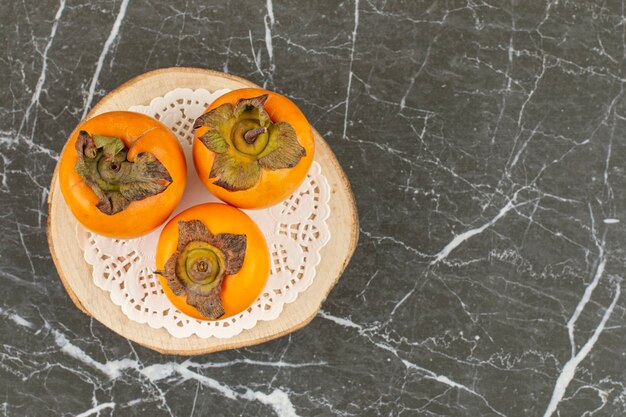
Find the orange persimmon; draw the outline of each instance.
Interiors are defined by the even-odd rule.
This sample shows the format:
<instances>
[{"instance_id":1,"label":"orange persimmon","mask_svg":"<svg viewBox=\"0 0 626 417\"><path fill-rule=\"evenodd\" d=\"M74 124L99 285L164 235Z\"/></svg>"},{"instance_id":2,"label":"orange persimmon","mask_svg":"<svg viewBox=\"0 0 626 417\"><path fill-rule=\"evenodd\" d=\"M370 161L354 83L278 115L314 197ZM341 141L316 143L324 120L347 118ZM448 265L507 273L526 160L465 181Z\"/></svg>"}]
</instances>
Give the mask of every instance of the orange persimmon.
<instances>
[{"instance_id":1,"label":"orange persimmon","mask_svg":"<svg viewBox=\"0 0 626 417\"><path fill-rule=\"evenodd\" d=\"M123 111L102 113L82 123L70 136L61 157L59 167L59 180L62 193L69 207L79 222L95 233L116 238L130 238L142 235L156 228L168 218L181 199L186 183L186 163L183 151L178 141L168 128L158 121L146 115Z\"/></svg>"},{"instance_id":2,"label":"orange persimmon","mask_svg":"<svg viewBox=\"0 0 626 417\"><path fill-rule=\"evenodd\" d=\"M220 199L240 208L262 208L277 204L292 194L304 180L313 160L315 146L311 126L301 111L291 100L277 93L257 88L245 88L229 92L215 100L196 121L196 138L193 145L194 165L200 178L208 189Z\"/></svg>"},{"instance_id":3,"label":"orange persimmon","mask_svg":"<svg viewBox=\"0 0 626 417\"><path fill-rule=\"evenodd\" d=\"M182 312L191 317L204 320L230 317L244 311L258 298L268 279L270 270L270 256L263 234L251 218L241 211L229 205L218 203L207 203L192 207L182 212L168 222L161 233L156 251L156 267L164 292L173 304Z\"/></svg>"}]
</instances>

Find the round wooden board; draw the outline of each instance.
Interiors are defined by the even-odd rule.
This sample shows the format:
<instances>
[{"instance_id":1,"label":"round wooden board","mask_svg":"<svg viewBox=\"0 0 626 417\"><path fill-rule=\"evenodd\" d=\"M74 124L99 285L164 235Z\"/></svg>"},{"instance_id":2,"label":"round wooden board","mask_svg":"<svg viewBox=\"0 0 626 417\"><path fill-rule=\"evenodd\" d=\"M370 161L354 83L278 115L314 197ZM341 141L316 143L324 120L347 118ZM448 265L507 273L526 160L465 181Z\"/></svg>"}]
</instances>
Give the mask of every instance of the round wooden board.
<instances>
[{"instance_id":1,"label":"round wooden board","mask_svg":"<svg viewBox=\"0 0 626 417\"><path fill-rule=\"evenodd\" d=\"M190 337L181 339L173 337L164 329L153 329L147 324L141 324L128 319L119 307L112 302L108 293L97 287L93 282L91 266L85 262L83 253L78 244L75 232L77 222L65 202L59 189L58 163L52 178L48 203L49 212L47 233L50 250L61 280L69 295L78 308L119 334L137 343L165 354L194 355L253 345L274 339L300 329L312 320L330 291L340 277L355 250L358 234L358 220L354 199L347 179L329 146L317 131L313 130L316 143L315 160L320 164L332 190L330 199L331 215L328 222L331 232L331 240L321 251L322 260L318 266L313 284L292 303L286 305L278 318L272 321L260 321L255 327L229 339ZM133 105L148 105L153 98L162 96L176 88L206 89L213 91L222 88L234 89L258 86L242 78L214 71L194 68L166 68L143 74L128 81L103 98L86 117L90 118L101 113L117 110L126 110Z\"/></svg>"}]
</instances>

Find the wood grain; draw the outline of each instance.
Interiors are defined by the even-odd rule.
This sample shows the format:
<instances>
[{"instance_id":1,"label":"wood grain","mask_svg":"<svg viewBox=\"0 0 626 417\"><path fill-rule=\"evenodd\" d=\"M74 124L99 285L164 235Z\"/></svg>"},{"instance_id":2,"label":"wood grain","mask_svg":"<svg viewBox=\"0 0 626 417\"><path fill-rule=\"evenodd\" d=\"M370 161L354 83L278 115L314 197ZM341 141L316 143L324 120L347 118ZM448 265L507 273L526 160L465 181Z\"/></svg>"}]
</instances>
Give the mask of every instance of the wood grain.
<instances>
[{"instance_id":1,"label":"wood grain","mask_svg":"<svg viewBox=\"0 0 626 417\"><path fill-rule=\"evenodd\" d=\"M315 160L320 164L332 190L330 199L331 215L328 221L331 232L331 241L321 250L321 260L312 285L292 303L286 305L278 319L271 321L260 321L255 327L229 339L190 337L182 339L173 337L164 329L153 329L147 324L142 324L129 320L118 306L111 301L109 294L96 286L91 277L91 267L85 261L75 235L76 221L60 193L58 178L58 163L53 175L48 202L49 210L47 233L50 250L60 278L70 297L78 308L121 335L144 346L165 354L195 355L248 346L271 340L302 328L314 318L321 305L342 274L355 249L358 236L358 219L354 200L349 183L333 153L323 138L314 130L316 145ZM153 98L162 96L176 88L207 89L211 91L222 88L234 89L258 86L242 78L209 70L193 68L166 68L143 74L128 81L104 97L93 109L86 118L112 110L126 110L133 105L148 105Z\"/></svg>"}]
</instances>

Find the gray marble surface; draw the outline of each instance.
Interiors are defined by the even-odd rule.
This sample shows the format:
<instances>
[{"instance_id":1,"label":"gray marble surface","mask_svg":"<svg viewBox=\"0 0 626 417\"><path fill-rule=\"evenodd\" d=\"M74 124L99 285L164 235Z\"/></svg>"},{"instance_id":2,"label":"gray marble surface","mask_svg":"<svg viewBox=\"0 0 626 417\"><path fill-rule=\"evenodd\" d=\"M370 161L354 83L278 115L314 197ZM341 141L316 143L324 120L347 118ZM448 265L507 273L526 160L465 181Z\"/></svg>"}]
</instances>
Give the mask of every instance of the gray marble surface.
<instances>
[{"instance_id":1,"label":"gray marble surface","mask_svg":"<svg viewBox=\"0 0 626 417\"><path fill-rule=\"evenodd\" d=\"M413 1L299 2L143 1L0 1L0 231L0 327L0 409L5 416L114 416L623 416L626 412L625 239L626 83L626 7L619 1ZM65 293L50 257L45 235L49 181L66 137L91 106L122 82L147 70L175 65L211 68L240 75L292 98L331 145L352 183L361 221L360 241L352 262L311 325L294 334L259 346L188 359L163 356L129 342L78 311Z\"/></svg>"}]
</instances>

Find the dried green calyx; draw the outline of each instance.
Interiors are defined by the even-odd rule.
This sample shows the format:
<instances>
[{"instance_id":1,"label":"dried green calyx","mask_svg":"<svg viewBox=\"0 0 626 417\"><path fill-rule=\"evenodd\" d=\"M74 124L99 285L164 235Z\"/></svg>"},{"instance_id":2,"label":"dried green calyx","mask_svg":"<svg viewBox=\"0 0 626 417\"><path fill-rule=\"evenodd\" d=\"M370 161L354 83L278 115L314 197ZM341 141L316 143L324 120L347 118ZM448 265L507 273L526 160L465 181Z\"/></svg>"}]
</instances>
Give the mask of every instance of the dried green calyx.
<instances>
[{"instance_id":1,"label":"dried green calyx","mask_svg":"<svg viewBox=\"0 0 626 417\"><path fill-rule=\"evenodd\" d=\"M213 183L232 192L249 189L259 182L262 168L273 170L295 167L307 151L299 144L294 128L287 122L274 123L263 106L269 95L240 100L234 105L226 103L199 117L194 124L194 128L208 127L207 132L199 138L206 147L216 154L209 177L218 179Z\"/></svg>"},{"instance_id":2,"label":"dried green calyx","mask_svg":"<svg viewBox=\"0 0 626 417\"><path fill-rule=\"evenodd\" d=\"M114 137L91 135L85 131L81 131L74 146L79 157L74 169L86 182L99 198L96 207L102 212L108 215L113 215L123 210L133 201L140 200L161 193L172 183L172 179L167 170L151 153L143 152L138 154L133 162L127 160L127 154L128 150L121 139Z\"/></svg>"},{"instance_id":3,"label":"dried green calyx","mask_svg":"<svg viewBox=\"0 0 626 417\"><path fill-rule=\"evenodd\" d=\"M221 285L225 275L231 275L236 273L241 269L245 256L247 241L246 235L230 234L221 234L213 235L200 220L196 220L178 222L179 234L176 252L169 258L165 265L164 271L156 271L167 279L168 285L175 295L186 295L186 302L197 309L204 316L210 319L217 319L225 313L220 297Z\"/></svg>"}]
</instances>

